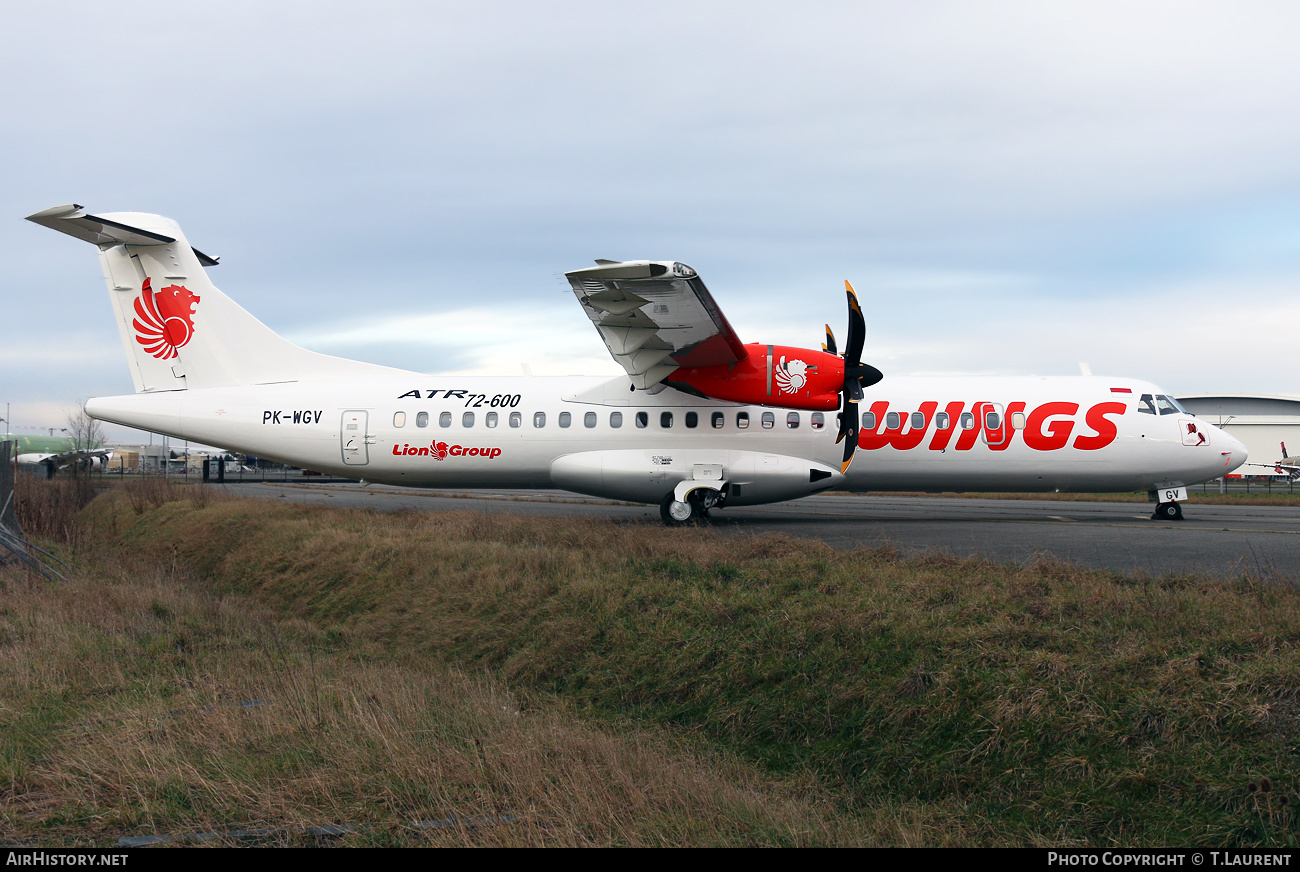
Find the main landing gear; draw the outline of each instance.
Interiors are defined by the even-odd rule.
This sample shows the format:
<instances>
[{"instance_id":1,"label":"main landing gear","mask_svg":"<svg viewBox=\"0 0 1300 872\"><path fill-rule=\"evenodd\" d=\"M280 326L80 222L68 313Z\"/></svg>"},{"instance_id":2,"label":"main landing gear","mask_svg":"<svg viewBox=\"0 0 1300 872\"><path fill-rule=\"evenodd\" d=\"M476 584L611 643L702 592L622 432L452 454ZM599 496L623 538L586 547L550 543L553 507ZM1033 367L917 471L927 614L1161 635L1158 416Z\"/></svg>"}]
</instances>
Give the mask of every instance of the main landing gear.
<instances>
[{"instance_id":1,"label":"main landing gear","mask_svg":"<svg viewBox=\"0 0 1300 872\"><path fill-rule=\"evenodd\" d=\"M661 518L665 524L672 527L692 525L700 525L708 521L710 509L718 505L720 498L719 491L701 488L689 493L685 501L678 501L673 493L669 493L660 504Z\"/></svg>"},{"instance_id":2,"label":"main landing gear","mask_svg":"<svg viewBox=\"0 0 1300 872\"><path fill-rule=\"evenodd\" d=\"M1152 520L1182 520L1183 516L1181 505L1176 502L1164 502L1157 505L1152 516Z\"/></svg>"}]
</instances>

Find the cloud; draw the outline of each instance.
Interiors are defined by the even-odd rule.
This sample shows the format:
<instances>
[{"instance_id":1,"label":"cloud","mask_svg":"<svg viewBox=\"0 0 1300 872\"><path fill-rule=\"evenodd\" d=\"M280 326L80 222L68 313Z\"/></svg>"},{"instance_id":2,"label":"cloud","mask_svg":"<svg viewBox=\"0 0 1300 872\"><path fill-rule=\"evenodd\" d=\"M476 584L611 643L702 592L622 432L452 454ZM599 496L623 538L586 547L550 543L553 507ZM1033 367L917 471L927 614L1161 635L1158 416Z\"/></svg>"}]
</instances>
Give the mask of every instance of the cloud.
<instances>
[{"instance_id":1,"label":"cloud","mask_svg":"<svg viewBox=\"0 0 1300 872\"><path fill-rule=\"evenodd\" d=\"M1300 252L1300 57L1291 44L1300 16L1292 4L1259 2L815 4L373 3L364 16L345 3L230 3L210 8L128 0L111 7L28 4L9 11L0 49L3 165L0 206L12 219L0 242L9 275L3 303L31 361L16 393L57 397L130 391L90 248L15 219L73 198L95 210L152 210L178 218L196 245L225 256L212 279L272 327L322 350L420 369L486 372L612 366L558 274L598 257L679 259L696 266L747 340L816 345L824 320L841 329L844 277L862 292L876 354L902 371L1076 372L1077 363L1197 389L1285 390L1297 366L1289 345L1252 339L1292 315Z\"/></svg>"}]
</instances>

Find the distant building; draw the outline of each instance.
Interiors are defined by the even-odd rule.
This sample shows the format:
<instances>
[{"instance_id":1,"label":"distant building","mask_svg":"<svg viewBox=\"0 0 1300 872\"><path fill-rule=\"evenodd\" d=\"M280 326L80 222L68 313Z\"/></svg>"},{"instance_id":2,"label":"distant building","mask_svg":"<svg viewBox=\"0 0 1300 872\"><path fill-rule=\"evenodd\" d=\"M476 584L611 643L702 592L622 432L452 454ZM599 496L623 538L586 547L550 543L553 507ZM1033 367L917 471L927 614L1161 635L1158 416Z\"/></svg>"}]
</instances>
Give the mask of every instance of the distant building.
<instances>
[{"instance_id":1,"label":"distant building","mask_svg":"<svg viewBox=\"0 0 1300 872\"><path fill-rule=\"evenodd\" d=\"M1293 459L1300 453L1300 396L1227 394L1179 395L1178 400L1189 412L1221 428L1244 444L1248 451L1250 464L1271 464L1283 458L1281 443L1286 443L1288 452ZM1270 470L1257 466L1239 468L1238 474L1249 475L1269 474Z\"/></svg>"},{"instance_id":2,"label":"distant building","mask_svg":"<svg viewBox=\"0 0 1300 872\"><path fill-rule=\"evenodd\" d=\"M109 469L115 471L121 468L128 471L162 472L164 459L167 455L167 449L161 444L133 445L119 444L111 446L114 454L108 465Z\"/></svg>"}]
</instances>

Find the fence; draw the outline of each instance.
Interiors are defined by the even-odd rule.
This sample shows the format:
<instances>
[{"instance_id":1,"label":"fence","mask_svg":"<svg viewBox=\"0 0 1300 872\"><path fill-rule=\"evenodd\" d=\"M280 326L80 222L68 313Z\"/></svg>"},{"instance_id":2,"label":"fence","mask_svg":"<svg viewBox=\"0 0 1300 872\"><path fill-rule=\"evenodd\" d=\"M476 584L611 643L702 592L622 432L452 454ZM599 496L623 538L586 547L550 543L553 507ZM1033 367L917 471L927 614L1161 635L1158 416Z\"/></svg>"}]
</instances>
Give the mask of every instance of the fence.
<instances>
[{"instance_id":1,"label":"fence","mask_svg":"<svg viewBox=\"0 0 1300 872\"><path fill-rule=\"evenodd\" d=\"M1263 476L1261 480L1252 481L1250 476L1238 479L1209 481L1201 485L1201 491L1205 493L1225 493L1292 494L1296 492L1295 487L1296 483L1294 479L1281 479L1275 476Z\"/></svg>"},{"instance_id":2,"label":"fence","mask_svg":"<svg viewBox=\"0 0 1300 872\"><path fill-rule=\"evenodd\" d=\"M287 482L333 483L354 482L358 480L326 475L310 470L278 464L274 464L252 468L233 464L227 465L205 460L202 468L185 467L165 471L161 469L120 465L93 469L90 474L93 480L107 483L115 479L119 480L144 477L166 477L181 482L189 481L234 484L238 483Z\"/></svg>"},{"instance_id":3,"label":"fence","mask_svg":"<svg viewBox=\"0 0 1300 872\"><path fill-rule=\"evenodd\" d=\"M14 479L14 459L17 449L17 443L13 441L2 441L0 445L0 528L6 529L16 535L21 535L15 512Z\"/></svg>"}]
</instances>

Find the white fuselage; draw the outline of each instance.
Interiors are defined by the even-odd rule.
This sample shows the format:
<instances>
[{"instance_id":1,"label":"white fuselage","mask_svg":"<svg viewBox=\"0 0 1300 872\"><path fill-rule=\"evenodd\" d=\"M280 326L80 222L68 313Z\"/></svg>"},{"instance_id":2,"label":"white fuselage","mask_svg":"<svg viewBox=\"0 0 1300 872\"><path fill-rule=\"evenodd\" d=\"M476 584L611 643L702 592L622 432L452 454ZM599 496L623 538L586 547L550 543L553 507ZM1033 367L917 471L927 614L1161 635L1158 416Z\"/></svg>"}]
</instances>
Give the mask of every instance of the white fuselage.
<instances>
[{"instance_id":1,"label":"white fuselage","mask_svg":"<svg viewBox=\"0 0 1300 872\"><path fill-rule=\"evenodd\" d=\"M556 488L618 499L660 504L669 523L703 517L711 508L779 501L834 488L854 490L1155 491L1166 506L1186 496L1183 486L1220 477L1247 460L1237 440L1187 414L1149 383L1111 378L885 378L859 358L865 329L855 293L846 281L850 333L844 354L741 342L694 269L675 261L605 262L566 274L580 305L627 376L614 379L429 376L321 354L288 343L214 286L204 270L217 262L190 246L175 221L148 213L89 213L75 203L36 212L29 220L95 245L136 395L93 399L85 408L96 418L360 480L427 487ZM837 443L837 412L793 411L775 406L833 407L865 386L856 453ZM703 395L769 403L765 407L707 398Z\"/></svg>"},{"instance_id":2,"label":"white fuselage","mask_svg":"<svg viewBox=\"0 0 1300 872\"><path fill-rule=\"evenodd\" d=\"M1099 377L1051 378L971 378L889 377L868 391L858 410L867 419L848 475L841 475L836 412L814 413L714 401L667 389L655 394L630 390L626 378L399 376L153 392L91 400L86 408L93 417L351 478L422 487L558 488L631 501L658 502L685 478L724 480L731 486L730 506L795 498L834 487L849 490L1147 491L1215 479L1246 462L1245 448L1225 433L1186 414L1146 414L1138 411L1138 397L1160 392L1147 382Z\"/></svg>"}]
</instances>

